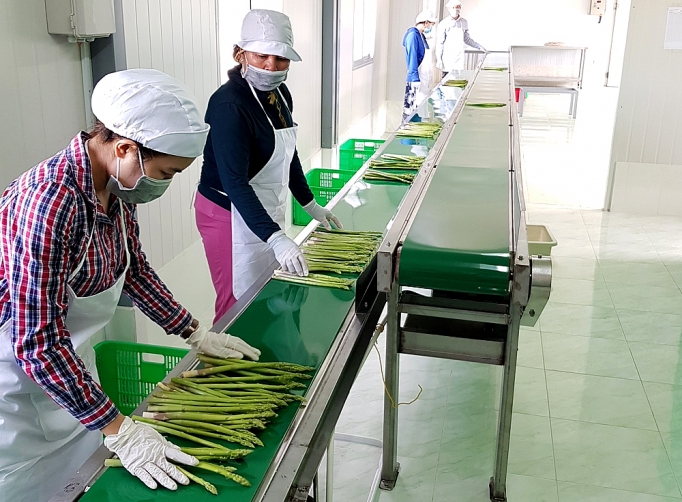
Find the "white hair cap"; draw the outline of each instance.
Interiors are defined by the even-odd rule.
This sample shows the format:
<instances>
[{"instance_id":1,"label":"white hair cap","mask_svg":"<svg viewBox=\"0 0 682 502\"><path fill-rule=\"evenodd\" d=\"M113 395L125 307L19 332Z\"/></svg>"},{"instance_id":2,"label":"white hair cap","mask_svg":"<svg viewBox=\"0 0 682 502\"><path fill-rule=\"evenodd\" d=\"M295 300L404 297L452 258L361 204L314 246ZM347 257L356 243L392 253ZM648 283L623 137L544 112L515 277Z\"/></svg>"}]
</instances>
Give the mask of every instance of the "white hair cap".
<instances>
[{"instance_id":1,"label":"white hair cap","mask_svg":"<svg viewBox=\"0 0 682 502\"><path fill-rule=\"evenodd\" d=\"M210 126L205 123L192 95L182 82L160 71L151 69L132 69L111 73L102 78L94 88L91 101L93 114L110 130L119 135L137 142L145 147L158 152L181 157L194 158L202 154Z\"/></svg>"},{"instance_id":2,"label":"white hair cap","mask_svg":"<svg viewBox=\"0 0 682 502\"><path fill-rule=\"evenodd\" d=\"M247 13L243 21L240 40L237 44L242 50L264 54L280 56L293 61L301 61L301 56L293 49L294 39L290 20L288 16L280 12L262 9L253 9Z\"/></svg>"},{"instance_id":3,"label":"white hair cap","mask_svg":"<svg viewBox=\"0 0 682 502\"><path fill-rule=\"evenodd\" d=\"M435 15L432 11L427 9L420 12L415 21L416 24L427 22L437 23L438 21L437 17Z\"/></svg>"},{"instance_id":4,"label":"white hair cap","mask_svg":"<svg viewBox=\"0 0 682 502\"><path fill-rule=\"evenodd\" d=\"M446 8L451 9L457 6L463 7L462 1L458 0L451 0L446 4Z\"/></svg>"}]
</instances>

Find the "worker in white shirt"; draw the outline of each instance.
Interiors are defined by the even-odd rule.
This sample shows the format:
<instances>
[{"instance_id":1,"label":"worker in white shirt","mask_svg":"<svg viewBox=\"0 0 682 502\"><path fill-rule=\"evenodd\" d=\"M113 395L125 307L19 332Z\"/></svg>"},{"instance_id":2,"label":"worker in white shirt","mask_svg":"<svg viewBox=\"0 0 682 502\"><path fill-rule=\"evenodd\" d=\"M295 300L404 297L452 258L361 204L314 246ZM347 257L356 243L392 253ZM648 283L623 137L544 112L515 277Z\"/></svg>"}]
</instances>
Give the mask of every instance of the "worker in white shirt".
<instances>
[{"instance_id":1,"label":"worker in white shirt","mask_svg":"<svg viewBox=\"0 0 682 502\"><path fill-rule=\"evenodd\" d=\"M466 45L482 51L486 51L486 49L471 38L469 34L467 20L461 16L462 2L459 0L450 0L446 5L450 15L444 19L438 24L437 31L436 58L436 66L445 73L453 71L465 69L465 59L464 50Z\"/></svg>"}]
</instances>

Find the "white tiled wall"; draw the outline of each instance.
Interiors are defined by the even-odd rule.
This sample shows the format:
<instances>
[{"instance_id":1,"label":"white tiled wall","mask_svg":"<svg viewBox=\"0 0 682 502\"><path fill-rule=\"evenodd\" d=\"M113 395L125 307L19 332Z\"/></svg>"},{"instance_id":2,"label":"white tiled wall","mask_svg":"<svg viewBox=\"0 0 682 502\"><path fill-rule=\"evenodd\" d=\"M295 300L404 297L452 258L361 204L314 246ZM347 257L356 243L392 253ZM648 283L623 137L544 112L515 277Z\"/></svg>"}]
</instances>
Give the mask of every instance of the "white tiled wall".
<instances>
[{"instance_id":1,"label":"white tiled wall","mask_svg":"<svg viewBox=\"0 0 682 502\"><path fill-rule=\"evenodd\" d=\"M682 216L682 165L671 165L618 162L616 165L613 198L611 212L620 212L637 213L651 215L659 215Z\"/></svg>"}]
</instances>

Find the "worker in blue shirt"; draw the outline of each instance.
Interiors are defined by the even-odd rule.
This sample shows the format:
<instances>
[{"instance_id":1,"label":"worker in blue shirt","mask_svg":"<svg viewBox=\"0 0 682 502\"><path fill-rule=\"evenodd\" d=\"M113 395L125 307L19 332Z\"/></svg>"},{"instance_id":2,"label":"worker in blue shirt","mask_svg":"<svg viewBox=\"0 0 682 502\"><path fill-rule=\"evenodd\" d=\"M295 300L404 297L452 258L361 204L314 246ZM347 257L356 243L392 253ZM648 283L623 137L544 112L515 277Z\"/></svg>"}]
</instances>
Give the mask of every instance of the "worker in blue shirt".
<instances>
[{"instance_id":1,"label":"worker in blue shirt","mask_svg":"<svg viewBox=\"0 0 682 502\"><path fill-rule=\"evenodd\" d=\"M413 111L419 100L418 96L426 95L428 92L429 81L428 62L424 62L426 52L429 48L425 35L430 32L432 28L437 22L436 16L430 10L424 10L416 17L415 26L409 28L405 34L403 40L403 45L405 49L407 68L407 75L404 102L403 120Z\"/></svg>"}]
</instances>

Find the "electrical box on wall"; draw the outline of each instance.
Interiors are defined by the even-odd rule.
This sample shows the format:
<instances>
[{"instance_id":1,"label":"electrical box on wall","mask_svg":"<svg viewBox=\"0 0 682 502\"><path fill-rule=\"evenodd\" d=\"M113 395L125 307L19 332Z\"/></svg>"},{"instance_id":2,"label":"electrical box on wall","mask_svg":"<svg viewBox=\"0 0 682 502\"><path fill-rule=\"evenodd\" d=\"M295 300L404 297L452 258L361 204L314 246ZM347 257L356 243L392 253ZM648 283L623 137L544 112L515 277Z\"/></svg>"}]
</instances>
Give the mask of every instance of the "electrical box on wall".
<instances>
[{"instance_id":1,"label":"electrical box on wall","mask_svg":"<svg viewBox=\"0 0 682 502\"><path fill-rule=\"evenodd\" d=\"M590 0L590 15L595 15L602 16L605 14L606 6L606 0Z\"/></svg>"},{"instance_id":2,"label":"electrical box on wall","mask_svg":"<svg viewBox=\"0 0 682 502\"><path fill-rule=\"evenodd\" d=\"M47 16L48 31L50 34L65 35L78 39L89 39L108 36L115 32L114 0L45 0Z\"/></svg>"}]
</instances>

